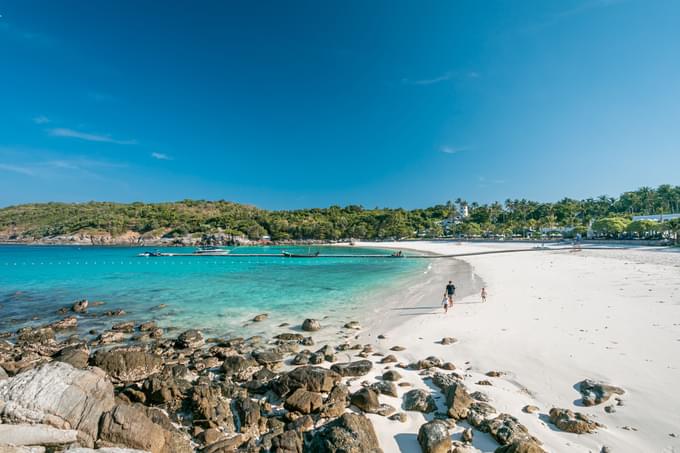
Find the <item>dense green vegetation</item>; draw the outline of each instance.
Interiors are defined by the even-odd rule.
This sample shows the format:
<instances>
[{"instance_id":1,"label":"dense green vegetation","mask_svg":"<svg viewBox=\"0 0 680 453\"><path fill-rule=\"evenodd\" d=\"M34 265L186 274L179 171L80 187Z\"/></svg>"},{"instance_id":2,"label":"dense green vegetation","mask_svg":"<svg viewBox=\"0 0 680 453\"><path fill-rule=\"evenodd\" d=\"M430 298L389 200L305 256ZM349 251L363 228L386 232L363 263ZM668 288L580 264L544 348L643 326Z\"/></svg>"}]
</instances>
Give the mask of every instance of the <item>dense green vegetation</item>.
<instances>
[{"instance_id":1,"label":"dense green vegetation","mask_svg":"<svg viewBox=\"0 0 680 453\"><path fill-rule=\"evenodd\" d=\"M256 239L268 234L273 240L304 239L336 240L349 238L366 239L455 236L484 236L527 237L559 231L564 235L585 234L590 226L596 236L644 238L677 237L680 226L678 221L660 223L647 221L631 222L631 215L680 212L680 186L662 185L655 189L644 187L614 198L604 196L583 200L565 199L552 203L508 199L504 203L478 204L460 199L425 209L367 209L355 205L285 211L269 211L225 201L198 201L188 200L171 203L139 203L123 204L103 202L27 204L0 209L0 233L4 238L32 239L75 234L109 234L113 236L133 232L152 237L173 237L219 233ZM464 206L468 206L469 216L461 215Z\"/></svg>"}]
</instances>

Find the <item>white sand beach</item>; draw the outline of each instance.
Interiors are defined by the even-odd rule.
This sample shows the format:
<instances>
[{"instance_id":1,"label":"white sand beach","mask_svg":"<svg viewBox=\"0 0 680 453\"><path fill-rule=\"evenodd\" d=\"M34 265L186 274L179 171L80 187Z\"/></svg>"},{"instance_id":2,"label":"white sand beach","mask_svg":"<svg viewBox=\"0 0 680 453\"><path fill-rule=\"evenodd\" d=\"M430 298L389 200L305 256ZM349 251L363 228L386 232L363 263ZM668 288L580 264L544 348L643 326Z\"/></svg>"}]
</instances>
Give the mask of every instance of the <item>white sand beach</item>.
<instances>
[{"instance_id":1,"label":"white sand beach","mask_svg":"<svg viewBox=\"0 0 680 453\"><path fill-rule=\"evenodd\" d=\"M604 248L584 251L557 250L471 256L462 258L485 284L490 297L482 304L478 292L479 280L457 281L451 267L452 259L439 259L419 283L392 296L373 316L358 338L385 353L395 344L407 348L403 352L390 352L406 363L433 355L455 364L458 373L464 373L467 390L487 393L491 405L518 418L549 452L600 452L605 445L615 452L680 452L680 309L680 250L656 248ZM419 412L408 412L408 422L402 423L371 415L384 452L419 451L416 435L425 418ZM420 250L444 255L532 247L526 244L502 243L402 242L396 243L363 243L359 246ZM559 431L548 421L547 414L553 406L583 412L605 426L596 433L577 435ZM621 406L614 399L592 407L582 407L576 384L587 377L624 388ZM447 279L452 277L460 295L447 315L442 312L441 299ZM499 445L486 434L475 431L473 446L483 452L493 451ZM405 380L417 387L428 389L415 371L399 370ZM444 336L455 337L459 342L446 346L436 343ZM401 399L381 396L381 401L400 408ZM526 404L541 408L533 415L521 411ZM486 377L487 371L503 371L503 377ZM381 374L383 366L378 364L371 376ZM489 380L493 385L477 385L480 380ZM613 414L603 409L614 404ZM377 340L377 334L384 334L387 339ZM410 388L399 388L399 396Z\"/></svg>"}]
</instances>

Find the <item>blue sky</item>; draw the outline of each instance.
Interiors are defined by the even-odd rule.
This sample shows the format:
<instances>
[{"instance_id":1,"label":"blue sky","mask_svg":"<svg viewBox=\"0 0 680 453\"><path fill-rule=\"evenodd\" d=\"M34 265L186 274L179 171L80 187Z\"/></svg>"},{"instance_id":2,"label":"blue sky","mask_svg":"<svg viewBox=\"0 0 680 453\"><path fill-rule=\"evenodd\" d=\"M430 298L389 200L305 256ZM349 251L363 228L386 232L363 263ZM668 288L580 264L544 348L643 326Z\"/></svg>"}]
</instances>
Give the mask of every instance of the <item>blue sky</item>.
<instances>
[{"instance_id":1,"label":"blue sky","mask_svg":"<svg viewBox=\"0 0 680 453\"><path fill-rule=\"evenodd\" d=\"M680 2L629 0L520 1L413 1L113 2L20 0L0 3L0 205L44 201L169 201L187 198L226 199L276 209L357 203L366 206L423 207L459 197L484 202L524 197L537 200L612 195L641 186L680 182Z\"/></svg>"}]
</instances>

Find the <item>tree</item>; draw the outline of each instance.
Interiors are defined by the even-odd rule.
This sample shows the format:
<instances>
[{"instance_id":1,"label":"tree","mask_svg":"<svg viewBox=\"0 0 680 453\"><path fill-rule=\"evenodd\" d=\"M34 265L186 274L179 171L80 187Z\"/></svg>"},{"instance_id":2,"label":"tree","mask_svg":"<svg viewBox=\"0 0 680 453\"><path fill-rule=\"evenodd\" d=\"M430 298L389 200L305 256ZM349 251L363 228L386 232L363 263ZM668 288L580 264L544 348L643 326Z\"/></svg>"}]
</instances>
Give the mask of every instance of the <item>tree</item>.
<instances>
[{"instance_id":1,"label":"tree","mask_svg":"<svg viewBox=\"0 0 680 453\"><path fill-rule=\"evenodd\" d=\"M625 231L626 228L630 222L630 220L619 217L608 217L597 220L593 222L592 229L596 234L611 238L615 238Z\"/></svg>"}]
</instances>

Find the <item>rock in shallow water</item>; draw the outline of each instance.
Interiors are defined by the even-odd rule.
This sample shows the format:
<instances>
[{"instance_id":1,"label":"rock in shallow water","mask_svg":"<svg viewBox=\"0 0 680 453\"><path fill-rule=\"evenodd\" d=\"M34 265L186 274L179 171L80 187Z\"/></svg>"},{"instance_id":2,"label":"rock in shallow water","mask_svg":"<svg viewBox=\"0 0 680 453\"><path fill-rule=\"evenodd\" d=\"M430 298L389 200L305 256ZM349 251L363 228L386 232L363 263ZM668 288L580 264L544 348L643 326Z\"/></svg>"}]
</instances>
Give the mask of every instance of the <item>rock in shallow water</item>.
<instances>
[{"instance_id":1,"label":"rock in shallow water","mask_svg":"<svg viewBox=\"0 0 680 453\"><path fill-rule=\"evenodd\" d=\"M317 331L321 329L321 325L319 321L315 319L305 319L303 323L302 324L302 330L310 332Z\"/></svg>"}]
</instances>

